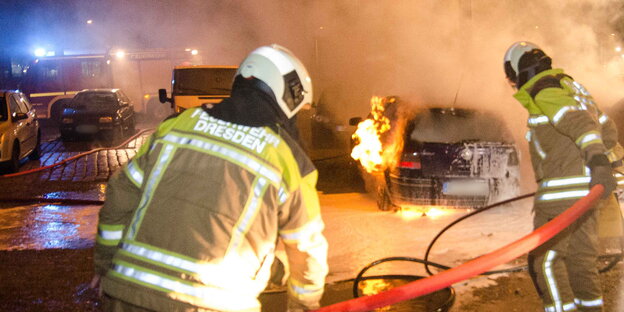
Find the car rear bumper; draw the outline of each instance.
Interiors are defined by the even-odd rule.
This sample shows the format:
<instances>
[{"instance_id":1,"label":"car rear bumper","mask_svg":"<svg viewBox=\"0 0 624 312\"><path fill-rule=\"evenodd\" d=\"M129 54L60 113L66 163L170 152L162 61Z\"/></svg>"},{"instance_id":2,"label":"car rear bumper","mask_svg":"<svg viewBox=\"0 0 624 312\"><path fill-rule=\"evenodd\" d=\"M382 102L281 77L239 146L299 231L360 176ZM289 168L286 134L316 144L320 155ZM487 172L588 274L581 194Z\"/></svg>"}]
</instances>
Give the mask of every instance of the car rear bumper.
<instances>
[{"instance_id":1,"label":"car rear bumper","mask_svg":"<svg viewBox=\"0 0 624 312\"><path fill-rule=\"evenodd\" d=\"M386 185L392 204L399 206L404 205L443 206L462 208L469 207L481 207L487 205L492 189L491 181L487 179L472 178L468 179L462 178L414 178L389 174Z\"/></svg>"},{"instance_id":2,"label":"car rear bumper","mask_svg":"<svg viewBox=\"0 0 624 312\"><path fill-rule=\"evenodd\" d=\"M95 134L101 131L108 131L113 130L114 126L112 123L107 123L105 124L76 124L62 125L60 127L60 131L64 133L89 134Z\"/></svg>"}]
</instances>

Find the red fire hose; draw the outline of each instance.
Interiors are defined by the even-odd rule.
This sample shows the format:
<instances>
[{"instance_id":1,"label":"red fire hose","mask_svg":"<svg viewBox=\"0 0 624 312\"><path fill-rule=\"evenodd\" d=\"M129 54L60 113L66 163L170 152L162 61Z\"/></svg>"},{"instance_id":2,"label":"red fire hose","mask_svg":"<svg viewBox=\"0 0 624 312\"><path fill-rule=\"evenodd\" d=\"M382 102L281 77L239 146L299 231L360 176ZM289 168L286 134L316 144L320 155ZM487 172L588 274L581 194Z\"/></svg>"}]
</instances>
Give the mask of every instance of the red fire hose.
<instances>
[{"instance_id":1,"label":"red fire hose","mask_svg":"<svg viewBox=\"0 0 624 312\"><path fill-rule=\"evenodd\" d=\"M455 283L480 274L494 267L508 262L524 254L546 242L572 223L590 209L603 193L604 189L602 185L596 185L590 190L589 194L577 201L574 205L552 220L524 237L499 249L441 273L400 286L374 295L357 298L323 307L313 312L348 311L353 312L360 311L364 312L421 296L447 287Z\"/></svg>"},{"instance_id":2,"label":"red fire hose","mask_svg":"<svg viewBox=\"0 0 624 312\"><path fill-rule=\"evenodd\" d=\"M129 138L125 141L114 147L102 148L98 148L87 151L73 156L56 163L49 165L28 170L10 174L0 175L0 178L7 178L25 175L30 174L52 168L63 164L68 162L85 156L99 151L111 149L116 149L120 148L124 146L144 133L154 129L146 129L142 130Z\"/></svg>"}]
</instances>

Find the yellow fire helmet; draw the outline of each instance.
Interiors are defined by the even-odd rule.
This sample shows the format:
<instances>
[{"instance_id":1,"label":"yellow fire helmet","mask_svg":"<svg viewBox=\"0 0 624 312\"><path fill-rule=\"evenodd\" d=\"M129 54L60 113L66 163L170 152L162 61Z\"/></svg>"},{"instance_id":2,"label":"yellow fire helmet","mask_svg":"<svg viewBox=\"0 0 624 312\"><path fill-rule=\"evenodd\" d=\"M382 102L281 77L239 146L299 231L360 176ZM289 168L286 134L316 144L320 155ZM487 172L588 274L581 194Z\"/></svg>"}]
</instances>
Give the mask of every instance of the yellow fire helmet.
<instances>
[{"instance_id":1,"label":"yellow fire helmet","mask_svg":"<svg viewBox=\"0 0 624 312\"><path fill-rule=\"evenodd\" d=\"M256 78L266 84L271 90L280 108L288 118L292 118L304 105L312 103L312 83L308 72L301 61L289 50L276 44L267 46L263 46L252 51L243 61L240 65L236 75L240 75L245 78Z\"/></svg>"}]
</instances>

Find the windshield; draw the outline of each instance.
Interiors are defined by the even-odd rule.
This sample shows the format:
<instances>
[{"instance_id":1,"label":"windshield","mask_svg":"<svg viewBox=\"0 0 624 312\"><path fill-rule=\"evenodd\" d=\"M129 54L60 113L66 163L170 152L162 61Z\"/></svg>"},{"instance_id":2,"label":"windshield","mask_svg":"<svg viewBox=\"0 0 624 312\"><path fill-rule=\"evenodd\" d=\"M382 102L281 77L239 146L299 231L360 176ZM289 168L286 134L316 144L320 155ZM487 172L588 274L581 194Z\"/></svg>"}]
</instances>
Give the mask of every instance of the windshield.
<instances>
[{"instance_id":1,"label":"windshield","mask_svg":"<svg viewBox=\"0 0 624 312\"><path fill-rule=\"evenodd\" d=\"M174 76L173 95L230 95L234 76L237 70L236 68L188 68L186 69L175 69Z\"/></svg>"},{"instance_id":2,"label":"windshield","mask_svg":"<svg viewBox=\"0 0 624 312\"><path fill-rule=\"evenodd\" d=\"M8 118L6 99L3 93L0 97L0 121L6 121Z\"/></svg>"},{"instance_id":3,"label":"windshield","mask_svg":"<svg viewBox=\"0 0 624 312\"><path fill-rule=\"evenodd\" d=\"M107 111L114 110L118 108L118 103L116 97L113 93L109 92L85 92L83 93L78 93L72 100L69 107L76 109L90 111Z\"/></svg>"},{"instance_id":4,"label":"windshield","mask_svg":"<svg viewBox=\"0 0 624 312\"><path fill-rule=\"evenodd\" d=\"M448 143L456 143L470 141L495 142L502 142L509 143L513 142L512 136L501 120L489 113L464 109L431 109L418 114L412 121L415 129L410 134L411 140L423 142Z\"/></svg>"}]
</instances>

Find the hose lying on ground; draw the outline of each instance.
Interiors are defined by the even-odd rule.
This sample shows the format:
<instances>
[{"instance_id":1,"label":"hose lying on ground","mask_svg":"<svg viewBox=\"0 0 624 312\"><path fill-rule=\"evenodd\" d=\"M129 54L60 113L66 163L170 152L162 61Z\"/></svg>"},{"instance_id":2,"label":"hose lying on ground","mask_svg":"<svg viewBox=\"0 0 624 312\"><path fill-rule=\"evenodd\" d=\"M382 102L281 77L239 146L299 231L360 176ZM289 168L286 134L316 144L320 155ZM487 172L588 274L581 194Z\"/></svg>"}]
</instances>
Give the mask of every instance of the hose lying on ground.
<instances>
[{"instance_id":1,"label":"hose lying on ground","mask_svg":"<svg viewBox=\"0 0 624 312\"><path fill-rule=\"evenodd\" d=\"M492 204L478 209L457 219L446 226L438 233L430 243L425 253L424 259L409 257L390 257L379 259L369 264L362 269L354 280L353 291L353 295L355 298L359 297L358 290L358 286L365 273L372 268L383 263L394 261L404 261L420 263L424 265L426 270L429 275L435 275L430 271L429 266L433 266L442 270L448 270L452 268L435 262L429 261L429 255L432 248L440 236L453 226L462 221L477 214L496 207L513 202L534 196L535 192L519 196ZM599 259L605 259L612 258L603 269L599 269L600 274L606 272L613 268L623 257L623 253L621 252L619 254L601 255ZM528 266L521 266L521 267L483 272L481 275L490 275L495 274L517 272L526 270Z\"/></svg>"},{"instance_id":2,"label":"hose lying on ground","mask_svg":"<svg viewBox=\"0 0 624 312\"><path fill-rule=\"evenodd\" d=\"M589 194L579 200L570 208L549 222L520 239L499 249L458 266L429 277L412 282L375 295L357 298L331 305L315 310L317 312L342 311L369 311L374 309L421 296L442 289L462 280L481 274L491 268L508 262L524 254L546 242L572 223L592 207L604 191L603 185L596 185L590 190Z\"/></svg>"},{"instance_id":3,"label":"hose lying on ground","mask_svg":"<svg viewBox=\"0 0 624 312\"><path fill-rule=\"evenodd\" d=\"M468 218L492 208L506 204L533 196L536 193L529 193L524 195L523 195L499 202L480 208L457 219L446 226L439 232L429 244L425 253L424 258L421 263L423 263L428 274L433 276L433 274L429 268L430 265L435 266L444 270L450 269L450 267L438 264L432 265L436 262L429 261L429 255L432 248L435 243L445 232L458 223ZM624 254L622 250L617 254L602 255L598 257L601 260L611 259L604 268L599 269L599 273L603 273L608 271L615 266L618 262L622 260ZM526 266L519 267L501 270L490 271L482 273L482 275L488 275L501 273L514 272L526 270ZM623 245L621 249L624 249Z\"/></svg>"},{"instance_id":4,"label":"hose lying on ground","mask_svg":"<svg viewBox=\"0 0 624 312\"><path fill-rule=\"evenodd\" d=\"M480 213L499 206L534 196L535 192L523 195L499 202L480 208L457 219L446 226L435 236L428 246L424 256L424 263L425 269L429 275L433 275L429 268L429 255L432 248L435 243L438 239L444 233L449 229L458 223L468 218ZM483 273L484 275L489 274L494 274L498 273L518 271L518 269L514 270L508 270L485 272ZM450 267L443 267L444 270L450 269Z\"/></svg>"},{"instance_id":5,"label":"hose lying on ground","mask_svg":"<svg viewBox=\"0 0 624 312\"><path fill-rule=\"evenodd\" d=\"M0 175L0 178L8 178L30 174L34 173L55 167L88 155L99 151L112 149L116 149L120 148L124 146L144 133L149 131L153 131L153 129L146 129L139 132L132 136L122 143L114 147L92 149L92 150L78 154L63 160L54 164L49 165L42 167L35 168L30 170L14 173L10 174Z\"/></svg>"}]
</instances>

